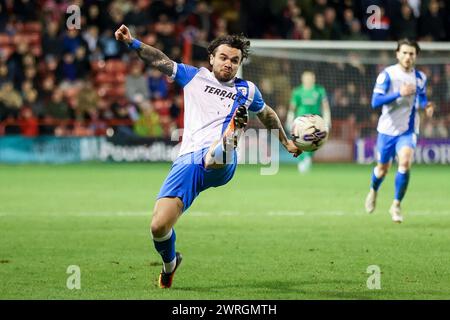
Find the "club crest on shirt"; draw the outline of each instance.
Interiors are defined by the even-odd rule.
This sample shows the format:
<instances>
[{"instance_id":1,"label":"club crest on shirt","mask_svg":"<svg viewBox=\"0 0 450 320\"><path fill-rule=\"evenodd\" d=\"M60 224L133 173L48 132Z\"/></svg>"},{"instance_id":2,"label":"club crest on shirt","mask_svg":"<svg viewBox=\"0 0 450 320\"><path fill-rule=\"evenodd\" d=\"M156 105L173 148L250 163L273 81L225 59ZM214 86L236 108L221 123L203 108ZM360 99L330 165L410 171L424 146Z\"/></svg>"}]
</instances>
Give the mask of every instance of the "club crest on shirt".
<instances>
[{"instance_id":1,"label":"club crest on shirt","mask_svg":"<svg viewBox=\"0 0 450 320\"><path fill-rule=\"evenodd\" d=\"M247 94L247 88L245 87L239 87L238 90L243 94L241 95L246 96Z\"/></svg>"}]
</instances>

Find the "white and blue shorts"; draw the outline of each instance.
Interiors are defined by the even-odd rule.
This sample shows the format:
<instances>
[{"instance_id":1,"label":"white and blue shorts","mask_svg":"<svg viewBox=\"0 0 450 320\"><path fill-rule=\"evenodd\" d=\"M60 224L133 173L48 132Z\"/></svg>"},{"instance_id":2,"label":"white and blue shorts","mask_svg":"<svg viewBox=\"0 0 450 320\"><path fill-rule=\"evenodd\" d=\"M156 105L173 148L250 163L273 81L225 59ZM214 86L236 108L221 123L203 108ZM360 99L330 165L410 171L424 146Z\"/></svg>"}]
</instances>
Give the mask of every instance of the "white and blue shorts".
<instances>
[{"instance_id":1,"label":"white and blue shorts","mask_svg":"<svg viewBox=\"0 0 450 320\"><path fill-rule=\"evenodd\" d=\"M413 132L407 132L397 136L392 136L380 133L378 134L377 143L377 157L378 163L386 164L393 160L395 156L400 150L403 147L409 147L415 150L417 142L417 135Z\"/></svg>"},{"instance_id":2,"label":"white and blue shorts","mask_svg":"<svg viewBox=\"0 0 450 320\"><path fill-rule=\"evenodd\" d=\"M237 156L235 153L233 163L227 164L222 169L206 169L204 166L204 161L208 148L206 148L199 151L188 153L177 158L174 162L168 175L163 184L156 199L167 197L177 197L181 199L183 203L183 212L189 208L199 193L211 187L216 187L224 185L232 179L237 165Z\"/></svg>"}]
</instances>

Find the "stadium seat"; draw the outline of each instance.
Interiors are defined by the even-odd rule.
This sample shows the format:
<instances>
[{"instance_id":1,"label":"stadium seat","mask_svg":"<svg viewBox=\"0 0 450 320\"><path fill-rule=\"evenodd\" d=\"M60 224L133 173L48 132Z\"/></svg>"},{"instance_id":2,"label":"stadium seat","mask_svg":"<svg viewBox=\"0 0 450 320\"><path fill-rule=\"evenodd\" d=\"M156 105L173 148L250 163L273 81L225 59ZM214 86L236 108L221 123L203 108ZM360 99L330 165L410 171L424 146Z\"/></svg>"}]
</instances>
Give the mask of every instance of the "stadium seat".
<instances>
[{"instance_id":1,"label":"stadium seat","mask_svg":"<svg viewBox=\"0 0 450 320\"><path fill-rule=\"evenodd\" d=\"M33 33L31 32L40 33L42 32L42 25L40 22L36 21L37 22L28 22L23 25L23 30L24 32L28 32Z\"/></svg>"},{"instance_id":2,"label":"stadium seat","mask_svg":"<svg viewBox=\"0 0 450 320\"><path fill-rule=\"evenodd\" d=\"M92 71L95 73L100 72L98 71L103 71L105 67L105 61L103 60L95 60L90 63Z\"/></svg>"},{"instance_id":3,"label":"stadium seat","mask_svg":"<svg viewBox=\"0 0 450 320\"><path fill-rule=\"evenodd\" d=\"M119 86L111 88L110 94L115 97L121 97L125 96L125 94L126 90L124 86Z\"/></svg>"},{"instance_id":4,"label":"stadium seat","mask_svg":"<svg viewBox=\"0 0 450 320\"><path fill-rule=\"evenodd\" d=\"M120 84L124 84L126 81L126 74L122 73L117 73L116 75L115 73L115 78L114 78L116 83Z\"/></svg>"},{"instance_id":5,"label":"stadium seat","mask_svg":"<svg viewBox=\"0 0 450 320\"><path fill-rule=\"evenodd\" d=\"M127 70L127 64L124 62L120 60L115 60L107 60L105 66L105 71L109 73L124 72L128 71Z\"/></svg>"},{"instance_id":6,"label":"stadium seat","mask_svg":"<svg viewBox=\"0 0 450 320\"><path fill-rule=\"evenodd\" d=\"M105 72L100 72L96 74L95 79L95 84L101 86L107 84L112 84L115 82L113 77L109 74Z\"/></svg>"},{"instance_id":7,"label":"stadium seat","mask_svg":"<svg viewBox=\"0 0 450 320\"><path fill-rule=\"evenodd\" d=\"M152 103L156 111L161 115L169 115L170 111L170 109L171 101L166 99L156 99L152 101Z\"/></svg>"},{"instance_id":8,"label":"stadium seat","mask_svg":"<svg viewBox=\"0 0 450 320\"><path fill-rule=\"evenodd\" d=\"M116 86L117 85L101 85L97 90L99 97L104 98L114 98L121 97L125 96L125 92L126 90L124 86L120 85Z\"/></svg>"},{"instance_id":9,"label":"stadium seat","mask_svg":"<svg viewBox=\"0 0 450 320\"><path fill-rule=\"evenodd\" d=\"M31 46L40 44L41 40L41 37L39 33L19 33L13 36L13 42L16 44L20 42L25 42L29 45Z\"/></svg>"},{"instance_id":10,"label":"stadium seat","mask_svg":"<svg viewBox=\"0 0 450 320\"><path fill-rule=\"evenodd\" d=\"M28 42L29 45L37 45L41 43L41 36L39 33L33 32L34 33L29 33L23 34L26 40L24 41Z\"/></svg>"},{"instance_id":11,"label":"stadium seat","mask_svg":"<svg viewBox=\"0 0 450 320\"><path fill-rule=\"evenodd\" d=\"M12 42L12 40L10 36L4 33L0 33L0 47L7 45L10 45Z\"/></svg>"}]
</instances>

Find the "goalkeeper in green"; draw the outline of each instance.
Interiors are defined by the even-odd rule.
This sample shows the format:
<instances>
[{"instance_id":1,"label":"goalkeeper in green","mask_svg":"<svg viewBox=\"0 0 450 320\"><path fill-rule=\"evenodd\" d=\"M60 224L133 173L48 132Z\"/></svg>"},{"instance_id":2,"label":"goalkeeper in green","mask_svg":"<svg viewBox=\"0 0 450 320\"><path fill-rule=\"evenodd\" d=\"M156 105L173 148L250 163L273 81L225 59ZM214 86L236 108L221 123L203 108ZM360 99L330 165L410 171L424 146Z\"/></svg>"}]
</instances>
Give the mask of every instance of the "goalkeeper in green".
<instances>
[{"instance_id":1,"label":"goalkeeper in green","mask_svg":"<svg viewBox=\"0 0 450 320\"><path fill-rule=\"evenodd\" d=\"M323 86L316 84L315 74L311 71L304 71L301 78L302 84L294 89L291 96L290 105L286 122L286 128L290 131L293 122L295 118L306 114L314 114L322 116L326 122L329 128L331 128L331 117L330 108L326 92ZM312 163L313 152L303 152L299 157L298 169L300 173L306 173L311 169Z\"/></svg>"}]
</instances>

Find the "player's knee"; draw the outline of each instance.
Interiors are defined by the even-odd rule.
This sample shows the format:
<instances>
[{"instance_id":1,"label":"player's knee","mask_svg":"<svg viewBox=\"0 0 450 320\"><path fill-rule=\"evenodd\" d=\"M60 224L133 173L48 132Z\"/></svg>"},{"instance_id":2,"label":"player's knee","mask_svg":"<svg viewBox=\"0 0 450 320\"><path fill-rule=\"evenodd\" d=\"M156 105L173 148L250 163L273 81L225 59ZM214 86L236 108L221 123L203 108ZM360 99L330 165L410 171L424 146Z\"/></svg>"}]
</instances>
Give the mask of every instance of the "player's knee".
<instances>
[{"instance_id":1,"label":"player's knee","mask_svg":"<svg viewBox=\"0 0 450 320\"><path fill-rule=\"evenodd\" d=\"M166 227L166 225L155 219L152 219L150 226L151 233L153 237L161 237L165 235L171 229Z\"/></svg>"},{"instance_id":2,"label":"player's knee","mask_svg":"<svg viewBox=\"0 0 450 320\"><path fill-rule=\"evenodd\" d=\"M385 166L378 166L377 168L378 172L378 176L381 177L382 177L386 176L389 170L389 167Z\"/></svg>"},{"instance_id":3,"label":"player's knee","mask_svg":"<svg viewBox=\"0 0 450 320\"><path fill-rule=\"evenodd\" d=\"M153 237L161 237L165 235L170 229L167 225L161 218L160 220L160 216L157 210L154 210L153 215L153 217L150 226L150 230Z\"/></svg>"},{"instance_id":4,"label":"player's knee","mask_svg":"<svg viewBox=\"0 0 450 320\"><path fill-rule=\"evenodd\" d=\"M402 168L402 170L408 171L411 167L413 160L413 150L408 148L404 148L406 149L402 149L399 155L399 160L398 167L401 168Z\"/></svg>"},{"instance_id":5,"label":"player's knee","mask_svg":"<svg viewBox=\"0 0 450 320\"><path fill-rule=\"evenodd\" d=\"M398 167L398 171L401 172L406 172L410 170L411 166L412 165L408 162L404 162L406 163L400 163Z\"/></svg>"},{"instance_id":6,"label":"player's knee","mask_svg":"<svg viewBox=\"0 0 450 320\"><path fill-rule=\"evenodd\" d=\"M401 159L399 162L399 166L398 164L399 169L403 170L404 171L408 171L410 169L412 161L408 159Z\"/></svg>"}]
</instances>

